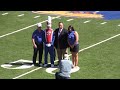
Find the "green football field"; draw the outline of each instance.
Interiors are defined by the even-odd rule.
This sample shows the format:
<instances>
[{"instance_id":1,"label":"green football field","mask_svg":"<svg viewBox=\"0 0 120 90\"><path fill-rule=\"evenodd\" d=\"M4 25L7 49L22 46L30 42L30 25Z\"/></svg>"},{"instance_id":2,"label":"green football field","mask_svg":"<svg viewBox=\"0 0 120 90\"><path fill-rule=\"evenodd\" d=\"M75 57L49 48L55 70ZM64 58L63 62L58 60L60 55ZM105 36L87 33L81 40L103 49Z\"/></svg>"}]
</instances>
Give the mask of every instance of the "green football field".
<instances>
[{"instance_id":1,"label":"green football field","mask_svg":"<svg viewBox=\"0 0 120 90\"><path fill-rule=\"evenodd\" d=\"M61 16L51 15L53 19L52 22L52 28L54 29L58 28L58 22L63 22L66 29L69 25L73 25L75 29L79 34L79 43L80 47L79 56L79 65L80 69L77 71L71 74L71 79L120 79L120 20L111 20L95 19L83 18L65 17ZM33 13L30 11L0 11L0 79L55 79L55 75L47 72L48 68L38 67L31 64L32 61L33 49L31 38L32 32L36 29L36 25L38 22L42 22L43 26L42 28L45 29L46 27L46 22L48 15L39 14ZM52 71L54 73L58 71L58 69L56 69ZM43 61L42 61L44 64L44 54L43 57ZM50 62L49 57L48 60ZM57 56L56 59L57 61Z\"/></svg>"}]
</instances>

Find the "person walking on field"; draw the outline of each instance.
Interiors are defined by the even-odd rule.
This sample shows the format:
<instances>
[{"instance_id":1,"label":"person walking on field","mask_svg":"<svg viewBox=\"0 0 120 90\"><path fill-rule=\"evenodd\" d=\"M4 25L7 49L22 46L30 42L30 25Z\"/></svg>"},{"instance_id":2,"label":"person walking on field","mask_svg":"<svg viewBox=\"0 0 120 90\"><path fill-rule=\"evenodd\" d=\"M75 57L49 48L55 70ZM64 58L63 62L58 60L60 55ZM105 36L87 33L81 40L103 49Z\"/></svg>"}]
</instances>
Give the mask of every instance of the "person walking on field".
<instances>
[{"instance_id":1,"label":"person walking on field","mask_svg":"<svg viewBox=\"0 0 120 90\"><path fill-rule=\"evenodd\" d=\"M70 47L70 50L72 54L72 60L73 64L75 67L78 66L78 59L79 45L79 41L78 43L79 39L79 36L77 32L78 31L75 31L73 26L70 25L68 28L68 43Z\"/></svg>"}]
</instances>

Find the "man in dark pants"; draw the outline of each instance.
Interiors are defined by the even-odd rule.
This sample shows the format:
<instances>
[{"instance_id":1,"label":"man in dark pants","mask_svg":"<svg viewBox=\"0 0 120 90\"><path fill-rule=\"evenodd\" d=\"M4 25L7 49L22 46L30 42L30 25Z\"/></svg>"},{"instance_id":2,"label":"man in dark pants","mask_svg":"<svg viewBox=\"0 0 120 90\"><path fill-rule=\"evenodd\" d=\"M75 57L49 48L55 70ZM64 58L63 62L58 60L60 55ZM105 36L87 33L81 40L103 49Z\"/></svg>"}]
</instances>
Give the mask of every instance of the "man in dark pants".
<instances>
[{"instance_id":1,"label":"man in dark pants","mask_svg":"<svg viewBox=\"0 0 120 90\"><path fill-rule=\"evenodd\" d=\"M45 55L44 53L45 57L44 62L44 67L47 67L48 65L48 54L49 52L50 56L51 67L54 67L54 57L55 59L54 54L55 56L54 49L54 38L55 40L53 29L51 27L51 23L48 23L47 21L47 29L44 30L44 37L45 51Z\"/></svg>"},{"instance_id":2,"label":"man in dark pants","mask_svg":"<svg viewBox=\"0 0 120 90\"><path fill-rule=\"evenodd\" d=\"M59 72L56 72L55 75L55 79L70 79L71 69L74 68L74 65L73 65L71 60L70 59L68 54L64 54L64 59L61 60L59 64Z\"/></svg>"},{"instance_id":3,"label":"man in dark pants","mask_svg":"<svg viewBox=\"0 0 120 90\"><path fill-rule=\"evenodd\" d=\"M34 50L33 59L33 63L36 67L36 61L38 50L39 52L39 66L42 66L42 61L43 47L43 39L44 31L41 29L42 25L43 24L39 23L37 25L37 29L33 32L32 37L32 41Z\"/></svg>"},{"instance_id":4,"label":"man in dark pants","mask_svg":"<svg viewBox=\"0 0 120 90\"><path fill-rule=\"evenodd\" d=\"M69 46L67 41L68 33L68 32L64 27L62 22L59 22L58 24L59 28L58 28L54 31L55 35L55 40L54 45L56 49L58 57L59 62L58 63L59 65L60 60L62 60L65 53L66 55L67 51L67 47Z\"/></svg>"},{"instance_id":5,"label":"man in dark pants","mask_svg":"<svg viewBox=\"0 0 120 90\"><path fill-rule=\"evenodd\" d=\"M56 51L54 47L54 62L56 58Z\"/></svg>"}]
</instances>

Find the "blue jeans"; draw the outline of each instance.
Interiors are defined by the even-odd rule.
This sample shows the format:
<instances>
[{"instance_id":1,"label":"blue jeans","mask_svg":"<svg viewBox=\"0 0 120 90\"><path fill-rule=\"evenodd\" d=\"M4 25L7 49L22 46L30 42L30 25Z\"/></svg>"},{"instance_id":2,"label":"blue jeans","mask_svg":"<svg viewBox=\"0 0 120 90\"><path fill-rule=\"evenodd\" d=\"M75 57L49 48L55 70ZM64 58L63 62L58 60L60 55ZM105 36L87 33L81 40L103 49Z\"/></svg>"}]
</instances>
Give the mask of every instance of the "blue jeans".
<instances>
[{"instance_id":1,"label":"blue jeans","mask_svg":"<svg viewBox=\"0 0 120 90\"><path fill-rule=\"evenodd\" d=\"M51 64L54 64L54 46L52 45L49 47L48 48L45 44L45 52L44 56L45 54L44 58L45 56L44 62L45 60L45 64L48 64L48 52L50 55L50 60Z\"/></svg>"}]
</instances>

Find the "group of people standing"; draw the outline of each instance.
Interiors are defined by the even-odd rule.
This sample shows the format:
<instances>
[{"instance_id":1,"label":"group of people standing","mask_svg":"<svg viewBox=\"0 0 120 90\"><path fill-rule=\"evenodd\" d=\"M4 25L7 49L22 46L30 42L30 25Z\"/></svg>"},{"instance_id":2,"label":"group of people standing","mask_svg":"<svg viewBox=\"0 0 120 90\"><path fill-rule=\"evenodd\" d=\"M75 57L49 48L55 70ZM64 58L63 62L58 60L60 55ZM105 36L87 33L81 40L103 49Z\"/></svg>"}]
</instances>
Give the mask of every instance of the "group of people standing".
<instances>
[{"instance_id":1,"label":"group of people standing","mask_svg":"<svg viewBox=\"0 0 120 90\"><path fill-rule=\"evenodd\" d=\"M39 66L42 66L47 67L48 65L48 54L49 52L50 56L51 67L54 67L55 56L55 51L57 51L58 61L58 66L60 62L63 58L64 60L64 55L67 54L68 54L68 50L67 50L69 47L72 55L72 60L73 66L78 66L78 60L79 44L79 36L77 32L78 31L75 31L73 26L70 25L68 28L68 30L65 29L63 23L61 22L58 23L58 28L54 30L52 28L52 23L47 21L46 26L47 24L47 28L44 31L42 28L42 24L40 23L37 24L37 29L33 32L32 36L33 50L34 48L33 59L33 64L36 65L37 52L38 53L39 51ZM44 51L44 63L42 63L43 49Z\"/></svg>"}]
</instances>

